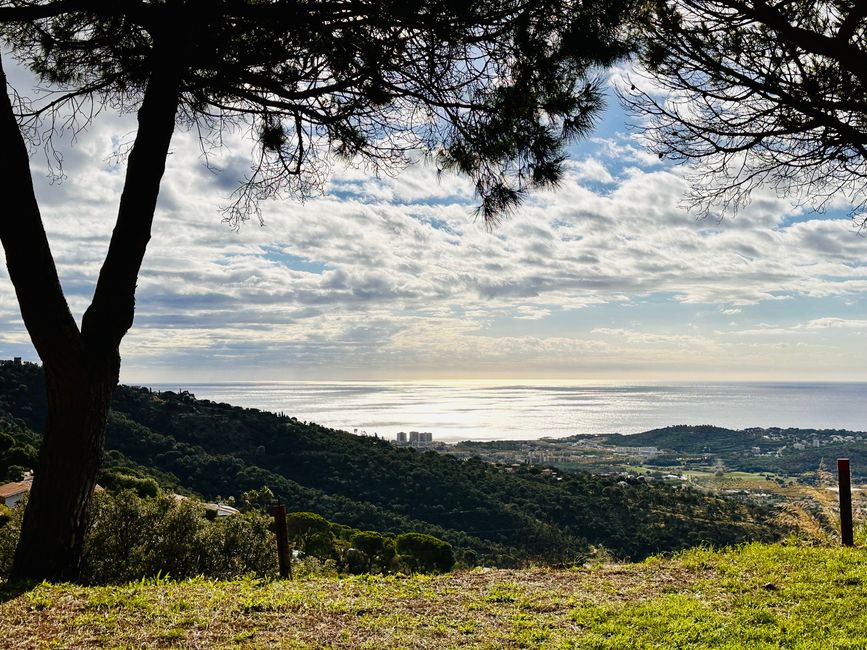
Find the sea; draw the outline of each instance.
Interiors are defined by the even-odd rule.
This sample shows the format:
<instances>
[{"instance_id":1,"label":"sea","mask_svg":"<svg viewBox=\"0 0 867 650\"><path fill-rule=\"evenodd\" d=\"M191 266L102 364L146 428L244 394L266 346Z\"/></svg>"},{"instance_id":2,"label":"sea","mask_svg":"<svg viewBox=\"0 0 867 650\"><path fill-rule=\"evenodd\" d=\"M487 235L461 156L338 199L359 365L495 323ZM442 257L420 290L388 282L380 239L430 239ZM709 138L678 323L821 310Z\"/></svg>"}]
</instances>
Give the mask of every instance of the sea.
<instances>
[{"instance_id":1,"label":"sea","mask_svg":"<svg viewBox=\"0 0 867 650\"><path fill-rule=\"evenodd\" d=\"M631 434L669 425L688 424L708 424L731 428L764 427L867 430L867 383L786 383L731 382L659 384L552 381L467 381L411 381L259 382L171 384L151 384L154 390L190 391L199 398L281 413L306 421L358 433L393 439L398 431L430 431L435 441L536 439L584 434L620 433Z\"/></svg>"}]
</instances>

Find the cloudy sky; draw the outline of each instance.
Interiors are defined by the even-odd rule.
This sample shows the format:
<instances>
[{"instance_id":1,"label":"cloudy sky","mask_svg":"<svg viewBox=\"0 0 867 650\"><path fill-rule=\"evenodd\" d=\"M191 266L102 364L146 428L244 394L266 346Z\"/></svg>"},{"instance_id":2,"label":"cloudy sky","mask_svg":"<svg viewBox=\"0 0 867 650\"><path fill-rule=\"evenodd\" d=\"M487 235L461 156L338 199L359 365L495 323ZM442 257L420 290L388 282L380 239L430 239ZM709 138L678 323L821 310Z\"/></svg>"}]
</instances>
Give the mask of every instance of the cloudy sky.
<instances>
[{"instance_id":1,"label":"cloudy sky","mask_svg":"<svg viewBox=\"0 0 867 650\"><path fill-rule=\"evenodd\" d=\"M842 208L821 215L798 209L768 193L732 220L701 220L681 207L684 171L644 152L617 105L611 105L593 138L572 148L566 179L558 190L535 194L502 225L490 233L472 216L476 201L467 182L455 176L438 178L434 170L419 163L394 177L376 178L364 169L336 167L322 197L305 203L273 202L263 205L264 227L251 222L236 231L221 222L220 207L247 167L250 145L233 137L214 163L221 171L205 168L193 134L180 132L173 141L151 243L140 278L135 326L123 343L122 381L130 382L466 378L555 378L658 381L721 380L867 380L867 238L858 235ZM50 184L43 155L34 155L33 170L45 223L71 307L79 319L88 303L113 224L124 172L111 155L131 135L135 120L106 114L75 142L63 143L65 181ZM22 324L5 267L0 272L0 358L37 359ZM10 81L24 92L33 84L14 68Z\"/></svg>"}]
</instances>

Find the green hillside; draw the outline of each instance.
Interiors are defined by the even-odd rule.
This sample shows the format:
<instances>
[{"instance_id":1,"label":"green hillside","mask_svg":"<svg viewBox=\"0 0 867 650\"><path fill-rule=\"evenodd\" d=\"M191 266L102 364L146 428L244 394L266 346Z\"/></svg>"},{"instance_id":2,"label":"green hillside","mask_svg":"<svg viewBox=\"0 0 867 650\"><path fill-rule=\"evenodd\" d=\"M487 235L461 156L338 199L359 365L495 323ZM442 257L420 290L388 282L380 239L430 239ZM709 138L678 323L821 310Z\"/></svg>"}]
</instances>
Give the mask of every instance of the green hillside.
<instances>
[{"instance_id":1,"label":"green hillside","mask_svg":"<svg viewBox=\"0 0 867 650\"><path fill-rule=\"evenodd\" d=\"M835 429L767 428L756 428L737 430L707 425L676 425L626 436L618 434L600 435L597 439L611 445L635 447L640 446L656 446L661 452L658 456L647 461L647 465L676 466L691 458L695 460L708 456L721 459L729 469L760 473L765 472L809 479L821 462L832 463L835 458L850 458L853 479L867 480L867 433ZM559 440L561 442L583 438L578 436Z\"/></svg>"},{"instance_id":2,"label":"green hillside","mask_svg":"<svg viewBox=\"0 0 867 650\"><path fill-rule=\"evenodd\" d=\"M708 425L695 426L677 425L648 431L632 435L611 434L602 436L608 443L627 446L651 446L683 452L698 453L707 452L711 453L742 452L761 442L761 435L755 431L734 430L726 428Z\"/></svg>"},{"instance_id":3,"label":"green hillside","mask_svg":"<svg viewBox=\"0 0 867 650\"><path fill-rule=\"evenodd\" d=\"M773 525L774 513L751 503L726 499L679 486L656 485L612 476L575 475L545 476L538 467L525 466L514 471L475 459L464 461L445 455L401 449L376 438L361 437L265 412L196 399L191 395L121 386L116 392L107 433L105 468L111 475L151 477L166 489L196 494L209 498L235 496L267 484L291 509L316 512L335 522L358 528L393 532L422 531L450 541L465 561L512 567L530 561L549 564L571 563L584 557L595 547L603 546L616 557L638 559L654 553L704 544L725 545L748 540L771 540L785 533ZM0 405L16 447L34 443L45 416L41 369L34 365L0 364Z\"/></svg>"},{"instance_id":4,"label":"green hillside","mask_svg":"<svg viewBox=\"0 0 867 650\"><path fill-rule=\"evenodd\" d=\"M346 578L316 577L292 581L155 581L97 588L42 584L28 591L0 593L0 638L14 648L271 648L499 648L610 649L660 648L791 649L864 648L867 625L867 558L862 549L831 549L755 544L740 549L721 551L698 549L667 559L652 559L640 564L599 564L571 570L479 570L436 576L397 577L363 576Z\"/></svg>"}]
</instances>

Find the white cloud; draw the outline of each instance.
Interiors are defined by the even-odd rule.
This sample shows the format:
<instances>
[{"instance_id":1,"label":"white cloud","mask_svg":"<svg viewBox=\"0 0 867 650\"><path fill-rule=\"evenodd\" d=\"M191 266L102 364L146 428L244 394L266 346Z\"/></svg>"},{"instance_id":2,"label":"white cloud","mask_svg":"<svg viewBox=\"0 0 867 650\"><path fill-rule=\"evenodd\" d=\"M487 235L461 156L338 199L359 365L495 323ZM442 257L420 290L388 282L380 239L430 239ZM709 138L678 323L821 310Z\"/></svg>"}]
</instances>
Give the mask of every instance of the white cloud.
<instances>
[{"instance_id":1,"label":"white cloud","mask_svg":"<svg viewBox=\"0 0 867 650\"><path fill-rule=\"evenodd\" d=\"M602 154L585 155L571 162L561 188L536 194L491 233L472 217L476 202L466 179L441 175L421 162L395 177L372 177L359 168L336 168L323 197L306 202L276 201L263 204L264 228L249 223L236 232L221 222L219 210L240 173L248 147L237 133L211 161L223 174L205 170L192 132L174 137L151 242L139 282L136 323L123 347L125 376L148 378L201 374L213 378L384 376L478 376L523 373L671 373L711 367L737 368L776 363L769 338L798 339L820 329L860 329L864 319L821 315L796 328L789 317L761 326L751 310L784 303L836 299L858 303L867 291L867 240L854 234L850 222L795 214L785 201L764 194L733 221L699 221L680 206L685 184L680 171L664 168L625 137L606 140ZM112 227L125 169L105 163L120 136L133 128L133 117L101 119L65 153L66 182L52 186L44 180L44 166L34 157L34 172L47 229L73 311L80 316L89 301ZM26 340L5 271L0 279L0 355L19 350ZM709 315L699 331L688 330L675 314L707 307ZM809 344L800 357L789 349L784 367L799 361L809 370L816 343L804 338L793 342ZM602 309L625 303L633 305L600 324ZM850 344L820 341L823 354ZM661 322L652 305L663 305L672 315ZM737 313L741 331L724 319Z\"/></svg>"},{"instance_id":2,"label":"white cloud","mask_svg":"<svg viewBox=\"0 0 867 650\"><path fill-rule=\"evenodd\" d=\"M825 317L826 318L815 319L808 322L805 326L806 329L842 329L867 330L867 319L848 319Z\"/></svg>"}]
</instances>

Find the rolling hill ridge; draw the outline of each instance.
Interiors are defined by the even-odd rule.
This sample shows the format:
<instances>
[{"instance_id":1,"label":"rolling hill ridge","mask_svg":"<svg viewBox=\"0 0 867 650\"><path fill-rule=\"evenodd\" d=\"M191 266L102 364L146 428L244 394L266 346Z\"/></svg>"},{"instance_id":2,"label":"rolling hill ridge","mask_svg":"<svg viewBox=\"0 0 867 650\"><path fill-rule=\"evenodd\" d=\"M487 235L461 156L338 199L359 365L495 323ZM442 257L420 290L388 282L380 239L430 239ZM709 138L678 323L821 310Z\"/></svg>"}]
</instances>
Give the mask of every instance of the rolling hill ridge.
<instances>
[{"instance_id":1,"label":"rolling hill ridge","mask_svg":"<svg viewBox=\"0 0 867 650\"><path fill-rule=\"evenodd\" d=\"M774 540L787 532L774 524L774 511L755 504L703 493L694 489L591 474L546 475L539 466L522 466L515 471L477 459L459 460L448 455L397 448L382 439L358 436L267 412L197 399L187 392L154 392L146 388L120 386L116 391L106 436L105 473L154 478L164 489L211 498L233 496L266 485L292 509L316 512L333 521L358 528L395 532L419 530L450 541L469 561L511 567L531 562L555 564L576 562L601 546L618 558L640 559L652 554L703 544L726 545L749 540ZM0 428L15 448L33 452L46 411L41 367L34 364L15 365L10 362L0 364Z\"/></svg>"}]
</instances>

